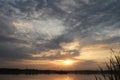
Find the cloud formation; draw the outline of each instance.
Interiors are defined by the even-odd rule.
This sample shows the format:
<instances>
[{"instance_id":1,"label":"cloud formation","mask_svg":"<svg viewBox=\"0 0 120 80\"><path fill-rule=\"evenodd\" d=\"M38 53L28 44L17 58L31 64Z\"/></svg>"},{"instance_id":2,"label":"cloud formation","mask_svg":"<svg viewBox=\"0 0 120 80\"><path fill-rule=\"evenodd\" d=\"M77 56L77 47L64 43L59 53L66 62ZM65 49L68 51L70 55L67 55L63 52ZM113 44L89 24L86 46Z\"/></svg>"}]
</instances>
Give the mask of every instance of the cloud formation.
<instances>
[{"instance_id":1,"label":"cloud formation","mask_svg":"<svg viewBox=\"0 0 120 80\"><path fill-rule=\"evenodd\" d=\"M120 39L120 13L119 8L120 10L119 0L0 0L0 53L0 59L20 59L18 60L24 59L28 59L32 60L37 59L49 60L58 59L63 59L67 57L69 58L73 58L80 55L81 51L81 49L85 47L85 46L97 44L115 44L119 45Z\"/></svg>"}]
</instances>

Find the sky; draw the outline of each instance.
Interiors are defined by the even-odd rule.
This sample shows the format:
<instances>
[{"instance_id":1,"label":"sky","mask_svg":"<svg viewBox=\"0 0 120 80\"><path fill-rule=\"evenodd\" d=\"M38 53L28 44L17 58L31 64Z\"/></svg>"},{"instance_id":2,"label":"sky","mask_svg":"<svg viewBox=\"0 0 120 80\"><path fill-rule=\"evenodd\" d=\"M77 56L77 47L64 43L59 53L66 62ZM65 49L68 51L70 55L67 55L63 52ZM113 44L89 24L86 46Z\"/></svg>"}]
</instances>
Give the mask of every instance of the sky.
<instances>
[{"instance_id":1,"label":"sky","mask_svg":"<svg viewBox=\"0 0 120 80\"><path fill-rule=\"evenodd\" d=\"M104 67L105 63L105 62L110 55L110 49L114 49L114 50L118 51L120 47L120 0L0 0L0 64L1 62L0 67L9 68L24 68L47 69L51 69L70 70L93 69L97 69L99 65L100 66ZM65 61L67 60L72 61L71 65L67 65Z\"/></svg>"}]
</instances>

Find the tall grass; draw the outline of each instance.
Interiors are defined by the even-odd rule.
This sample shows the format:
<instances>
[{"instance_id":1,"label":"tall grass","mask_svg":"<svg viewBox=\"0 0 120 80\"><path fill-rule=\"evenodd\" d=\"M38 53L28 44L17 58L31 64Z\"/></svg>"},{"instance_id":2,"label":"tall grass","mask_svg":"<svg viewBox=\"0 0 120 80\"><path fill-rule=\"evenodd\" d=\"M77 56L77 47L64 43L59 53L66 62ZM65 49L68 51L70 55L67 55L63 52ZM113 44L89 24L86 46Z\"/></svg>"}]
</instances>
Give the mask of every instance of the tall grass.
<instances>
[{"instance_id":1,"label":"tall grass","mask_svg":"<svg viewBox=\"0 0 120 80\"><path fill-rule=\"evenodd\" d=\"M108 61L109 62L104 63L106 64L106 69L107 67L106 72L105 74L105 69L104 71L101 67L100 70L100 75L103 77L96 77L95 75L96 80L120 80L120 52L117 52L111 49L111 56Z\"/></svg>"}]
</instances>

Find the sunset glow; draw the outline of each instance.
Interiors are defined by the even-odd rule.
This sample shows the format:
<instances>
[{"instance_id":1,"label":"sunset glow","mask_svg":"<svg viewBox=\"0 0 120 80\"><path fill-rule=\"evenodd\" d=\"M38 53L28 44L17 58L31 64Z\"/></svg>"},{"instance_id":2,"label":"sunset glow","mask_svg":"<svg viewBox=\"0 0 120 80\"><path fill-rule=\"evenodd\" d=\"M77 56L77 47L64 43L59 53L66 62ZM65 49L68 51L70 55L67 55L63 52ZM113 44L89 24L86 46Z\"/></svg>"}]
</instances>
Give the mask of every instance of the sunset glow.
<instances>
[{"instance_id":1,"label":"sunset glow","mask_svg":"<svg viewBox=\"0 0 120 80\"><path fill-rule=\"evenodd\" d=\"M70 65L74 64L74 61L72 60L65 60L63 61L64 65Z\"/></svg>"}]
</instances>

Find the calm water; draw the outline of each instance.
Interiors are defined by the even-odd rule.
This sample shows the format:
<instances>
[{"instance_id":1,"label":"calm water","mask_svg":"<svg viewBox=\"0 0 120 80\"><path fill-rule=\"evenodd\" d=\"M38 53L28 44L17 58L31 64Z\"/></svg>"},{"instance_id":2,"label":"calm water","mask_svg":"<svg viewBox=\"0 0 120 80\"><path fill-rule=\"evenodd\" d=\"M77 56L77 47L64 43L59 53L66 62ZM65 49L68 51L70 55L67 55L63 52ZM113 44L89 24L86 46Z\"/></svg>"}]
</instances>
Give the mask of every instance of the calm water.
<instances>
[{"instance_id":1,"label":"calm water","mask_svg":"<svg viewBox=\"0 0 120 80\"><path fill-rule=\"evenodd\" d=\"M94 75L56 75L52 74L50 75L0 75L0 80L95 80L95 79Z\"/></svg>"}]
</instances>

